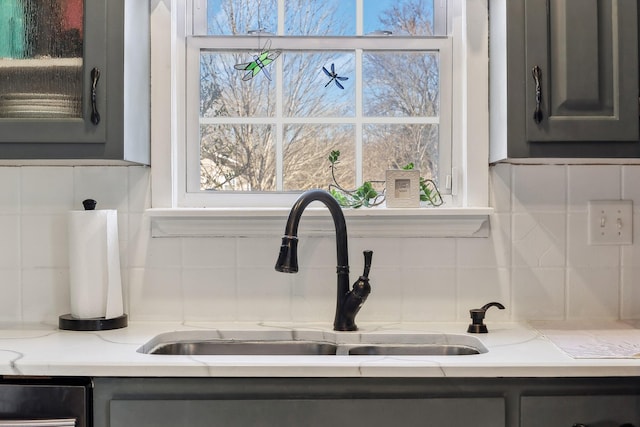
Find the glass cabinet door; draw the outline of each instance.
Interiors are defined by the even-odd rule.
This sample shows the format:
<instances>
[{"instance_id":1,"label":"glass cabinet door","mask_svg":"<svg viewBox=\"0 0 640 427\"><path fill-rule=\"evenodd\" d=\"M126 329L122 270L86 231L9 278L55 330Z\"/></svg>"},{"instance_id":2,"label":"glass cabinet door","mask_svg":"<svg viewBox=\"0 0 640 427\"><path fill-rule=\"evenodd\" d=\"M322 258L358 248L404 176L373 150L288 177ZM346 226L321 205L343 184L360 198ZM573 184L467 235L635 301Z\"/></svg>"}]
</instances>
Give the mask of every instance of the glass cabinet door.
<instances>
[{"instance_id":1,"label":"glass cabinet door","mask_svg":"<svg viewBox=\"0 0 640 427\"><path fill-rule=\"evenodd\" d=\"M103 142L105 137L104 121L106 104L104 86L105 82L107 49L105 0L92 1L78 0L0 0L0 129L0 142Z\"/></svg>"}]
</instances>

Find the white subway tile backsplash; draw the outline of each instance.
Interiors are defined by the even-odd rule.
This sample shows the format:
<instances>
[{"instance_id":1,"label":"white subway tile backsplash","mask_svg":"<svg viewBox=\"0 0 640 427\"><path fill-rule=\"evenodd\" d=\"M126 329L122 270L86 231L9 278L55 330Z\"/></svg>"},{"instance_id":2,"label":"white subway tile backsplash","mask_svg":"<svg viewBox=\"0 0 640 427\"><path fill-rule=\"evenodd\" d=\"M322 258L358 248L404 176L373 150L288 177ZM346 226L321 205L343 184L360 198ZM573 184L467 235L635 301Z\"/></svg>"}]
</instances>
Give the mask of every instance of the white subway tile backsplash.
<instances>
[{"instance_id":1,"label":"white subway tile backsplash","mask_svg":"<svg viewBox=\"0 0 640 427\"><path fill-rule=\"evenodd\" d=\"M128 200L128 209L129 213L142 213L147 209L151 207L150 176L150 168L146 167L127 167L128 177L128 190L126 193Z\"/></svg>"},{"instance_id":2,"label":"white subway tile backsplash","mask_svg":"<svg viewBox=\"0 0 640 427\"><path fill-rule=\"evenodd\" d=\"M399 273L398 283L402 285L402 304L400 312L402 316L401 320L405 322L456 321L456 270L452 267L447 268L404 268Z\"/></svg>"},{"instance_id":3,"label":"white subway tile backsplash","mask_svg":"<svg viewBox=\"0 0 640 427\"><path fill-rule=\"evenodd\" d=\"M184 321L223 321L236 318L238 310L236 292L236 271L234 266L227 268L184 268L181 277L183 293Z\"/></svg>"},{"instance_id":4,"label":"white subway tile backsplash","mask_svg":"<svg viewBox=\"0 0 640 427\"><path fill-rule=\"evenodd\" d=\"M582 267L582 268L568 268L567 293L568 302L567 313L567 319L596 319L600 318L611 319L619 319L620 311L619 307L620 297L620 269L609 267Z\"/></svg>"},{"instance_id":5,"label":"white subway tile backsplash","mask_svg":"<svg viewBox=\"0 0 640 427\"><path fill-rule=\"evenodd\" d=\"M13 268L11 269L0 269L0 294L3 296L0 299L0 322L11 322L22 321L22 296L21 273L19 269Z\"/></svg>"},{"instance_id":6,"label":"white subway tile backsplash","mask_svg":"<svg viewBox=\"0 0 640 427\"><path fill-rule=\"evenodd\" d=\"M572 165L568 167L568 210L571 212L586 212L589 200L619 199L621 195L621 166L617 165Z\"/></svg>"},{"instance_id":7,"label":"white subway tile backsplash","mask_svg":"<svg viewBox=\"0 0 640 427\"><path fill-rule=\"evenodd\" d=\"M19 215L0 215L0 270L9 269L17 269L20 265L21 241L21 229L20 227L21 219Z\"/></svg>"},{"instance_id":8,"label":"white subway tile backsplash","mask_svg":"<svg viewBox=\"0 0 640 427\"><path fill-rule=\"evenodd\" d=\"M278 273L274 269L281 238L150 238L149 219L144 212L150 205L149 167L27 167L0 167L0 289L4 294L0 306L0 321L57 323L57 317L69 311L68 267L66 214L88 196L98 200L100 208L118 208L125 305L131 319L157 321L288 321L333 323L336 294L336 248L334 236L306 236L302 225L300 232L298 275ZM469 310L497 300L507 307L505 311L491 310L488 320L546 320L592 318L640 319L640 227L635 227L633 246L592 246L587 243L587 201L598 199L633 199L636 225L640 223L640 166L594 165L573 166L500 164L490 167L490 198L493 208L489 238L349 238L351 284L360 276L363 267L362 250L374 250L371 278L372 293L355 320L365 322L469 321Z\"/></svg>"},{"instance_id":9,"label":"white subway tile backsplash","mask_svg":"<svg viewBox=\"0 0 640 427\"><path fill-rule=\"evenodd\" d=\"M129 267L145 268L146 264L148 251L151 240L150 231L150 222L148 217L144 214L137 213L127 214L128 226L128 232L129 240L126 242L127 246L127 263Z\"/></svg>"},{"instance_id":10,"label":"white subway tile backsplash","mask_svg":"<svg viewBox=\"0 0 640 427\"><path fill-rule=\"evenodd\" d=\"M522 320L564 320L566 303L565 294L565 279L566 273L564 268L513 267L511 281L512 297L511 303L513 319Z\"/></svg>"},{"instance_id":11,"label":"white subway tile backsplash","mask_svg":"<svg viewBox=\"0 0 640 427\"><path fill-rule=\"evenodd\" d=\"M456 239L438 238L431 238L429 239L406 239L398 244L399 258L395 265L402 265L427 268L432 267L456 267Z\"/></svg>"},{"instance_id":12,"label":"white subway tile backsplash","mask_svg":"<svg viewBox=\"0 0 640 427\"><path fill-rule=\"evenodd\" d=\"M332 324L335 314L337 282L335 271L335 259L334 257L333 266L309 267L302 268L297 274L283 274L283 282L289 286L291 291L291 317L292 321L304 322L318 322Z\"/></svg>"},{"instance_id":13,"label":"white subway tile backsplash","mask_svg":"<svg viewBox=\"0 0 640 427\"><path fill-rule=\"evenodd\" d=\"M21 168L15 167L0 167L0 214L19 214L21 210L21 199L22 201L20 179L21 181Z\"/></svg>"},{"instance_id":14,"label":"white subway tile backsplash","mask_svg":"<svg viewBox=\"0 0 640 427\"><path fill-rule=\"evenodd\" d=\"M151 238L147 241L145 259L143 266L151 269L178 268L182 267L182 256L181 239Z\"/></svg>"},{"instance_id":15,"label":"white subway tile backsplash","mask_svg":"<svg viewBox=\"0 0 640 427\"><path fill-rule=\"evenodd\" d=\"M69 264L68 251L67 218L67 214L54 214L50 215L22 215L21 220L20 234L21 236L21 262L23 268L66 268Z\"/></svg>"},{"instance_id":16,"label":"white subway tile backsplash","mask_svg":"<svg viewBox=\"0 0 640 427\"><path fill-rule=\"evenodd\" d=\"M518 212L544 211L559 212L563 212L566 210L567 190L566 167L559 165L522 165L513 167L512 190L512 195L513 211Z\"/></svg>"},{"instance_id":17,"label":"white subway tile backsplash","mask_svg":"<svg viewBox=\"0 0 640 427\"><path fill-rule=\"evenodd\" d=\"M235 269L237 262L237 240L234 236L227 238L186 238L182 239L182 266L186 268L191 268L195 267L202 268L222 268Z\"/></svg>"},{"instance_id":18,"label":"white subway tile backsplash","mask_svg":"<svg viewBox=\"0 0 640 427\"><path fill-rule=\"evenodd\" d=\"M489 179L490 187L490 204L496 213L509 213L511 210L511 205L512 169L511 165L505 164L497 164L490 169Z\"/></svg>"},{"instance_id":19,"label":"white subway tile backsplash","mask_svg":"<svg viewBox=\"0 0 640 427\"><path fill-rule=\"evenodd\" d=\"M640 268L640 213L634 213L633 218L633 235L632 239L633 243L632 245L621 245L622 253L621 265L623 269L627 269ZM640 204L640 199L638 199L638 204Z\"/></svg>"},{"instance_id":20,"label":"white subway tile backsplash","mask_svg":"<svg viewBox=\"0 0 640 427\"><path fill-rule=\"evenodd\" d=\"M129 316L131 320L146 321L180 321L184 319L181 268L131 268L128 275L128 285L129 293L128 304Z\"/></svg>"},{"instance_id":21,"label":"white subway tile backsplash","mask_svg":"<svg viewBox=\"0 0 640 427\"><path fill-rule=\"evenodd\" d=\"M238 238L236 247L237 267L241 270L251 267L269 267L273 272L275 266L279 251L281 239L276 237L268 237L266 238L261 237L257 238ZM301 241L298 246L303 246Z\"/></svg>"},{"instance_id":22,"label":"white subway tile backsplash","mask_svg":"<svg viewBox=\"0 0 640 427\"><path fill-rule=\"evenodd\" d=\"M58 214L65 213L72 209L77 209L81 207L74 204L74 176L72 167L23 167L21 170L21 185L20 189L21 197L21 212L24 214Z\"/></svg>"},{"instance_id":23,"label":"white subway tile backsplash","mask_svg":"<svg viewBox=\"0 0 640 427\"><path fill-rule=\"evenodd\" d=\"M640 319L640 264L636 264L633 266L622 269L621 286L621 318L626 319Z\"/></svg>"},{"instance_id":24,"label":"white subway tile backsplash","mask_svg":"<svg viewBox=\"0 0 640 427\"><path fill-rule=\"evenodd\" d=\"M506 308L505 310L494 310L491 314L491 318L495 321L504 321L509 319L513 307L511 307L511 278L510 269L506 268L473 268L459 267L457 274L457 312L458 320L465 320L469 319L469 310L482 307L486 303L494 301L502 303Z\"/></svg>"},{"instance_id":25,"label":"white subway tile backsplash","mask_svg":"<svg viewBox=\"0 0 640 427\"><path fill-rule=\"evenodd\" d=\"M236 285L237 291L238 321L291 321L291 286L286 274L276 272L274 267L268 267L238 268Z\"/></svg>"},{"instance_id":26,"label":"white subway tile backsplash","mask_svg":"<svg viewBox=\"0 0 640 427\"><path fill-rule=\"evenodd\" d=\"M122 167L106 166L98 167L94 166L90 167L79 167L73 167L74 177L74 204L73 209L83 210L82 201L86 199L93 199L97 201L96 209L115 209L121 212L128 212L128 167Z\"/></svg>"},{"instance_id":27,"label":"white subway tile backsplash","mask_svg":"<svg viewBox=\"0 0 640 427\"><path fill-rule=\"evenodd\" d=\"M375 274L370 274L370 284L372 289L370 295L357 316L356 321L365 322L381 321L388 322L399 322L402 318L403 287L406 281L406 274L400 267L390 268L383 267L375 270ZM351 275L352 283L356 280L360 272ZM421 277L414 277L413 280L421 280ZM335 290L335 282L333 286Z\"/></svg>"},{"instance_id":28,"label":"white subway tile backsplash","mask_svg":"<svg viewBox=\"0 0 640 427\"><path fill-rule=\"evenodd\" d=\"M458 267L479 267L483 268L492 267L508 267L511 263L511 216L507 214L492 214L490 220L491 225L489 238L463 238L457 239L457 255L456 259Z\"/></svg>"},{"instance_id":29,"label":"white subway tile backsplash","mask_svg":"<svg viewBox=\"0 0 640 427\"><path fill-rule=\"evenodd\" d=\"M512 217L513 227L513 238L512 245L513 249L512 266L517 267L564 267L566 262L565 252L566 248L566 215L559 213L531 212L529 213L514 213Z\"/></svg>"},{"instance_id":30,"label":"white subway tile backsplash","mask_svg":"<svg viewBox=\"0 0 640 427\"><path fill-rule=\"evenodd\" d=\"M57 325L59 315L70 313L69 275L67 269L57 268L34 268L30 269L23 269L21 273L22 277L21 291L22 315L21 321L29 323L45 323L53 325Z\"/></svg>"}]
</instances>

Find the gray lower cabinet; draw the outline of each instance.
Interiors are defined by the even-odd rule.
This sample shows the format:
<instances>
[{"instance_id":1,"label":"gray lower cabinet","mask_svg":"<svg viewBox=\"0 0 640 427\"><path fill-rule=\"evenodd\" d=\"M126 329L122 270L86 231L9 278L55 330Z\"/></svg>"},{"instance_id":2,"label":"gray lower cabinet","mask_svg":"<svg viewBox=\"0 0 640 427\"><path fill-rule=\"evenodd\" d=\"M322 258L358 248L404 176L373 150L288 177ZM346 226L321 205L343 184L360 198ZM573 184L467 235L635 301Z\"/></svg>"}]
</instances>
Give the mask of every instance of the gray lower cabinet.
<instances>
[{"instance_id":1,"label":"gray lower cabinet","mask_svg":"<svg viewBox=\"0 0 640 427\"><path fill-rule=\"evenodd\" d=\"M110 426L115 427L135 426L140 427L209 427L213 426L236 427L258 426L351 427L378 427L398 425L407 426L459 427L467 426L488 427L504 427L504 402L499 398L436 398L414 399L309 399L257 400L253 399L239 400L230 399L210 400L112 400L110 406Z\"/></svg>"},{"instance_id":2,"label":"gray lower cabinet","mask_svg":"<svg viewBox=\"0 0 640 427\"><path fill-rule=\"evenodd\" d=\"M588 396L526 396L521 398L521 427L571 427L575 426L596 427L618 427L628 424L635 426L640 426L640 395L622 395Z\"/></svg>"},{"instance_id":3,"label":"gray lower cabinet","mask_svg":"<svg viewBox=\"0 0 640 427\"><path fill-rule=\"evenodd\" d=\"M640 427L640 377L576 378L443 378L94 378L93 403L93 427L134 427L287 426L376 427L380 426L473 427Z\"/></svg>"},{"instance_id":4,"label":"gray lower cabinet","mask_svg":"<svg viewBox=\"0 0 640 427\"><path fill-rule=\"evenodd\" d=\"M288 378L188 378L184 379L158 378L96 378L94 392L94 427L209 427L214 426L237 427L260 426L351 427L414 426L437 427L506 427L505 401L502 395L492 392L466 390L466 383L474 380L454 380L449 383L438 378L435 382L410 379Z\"/></svg>"}]
</instances>

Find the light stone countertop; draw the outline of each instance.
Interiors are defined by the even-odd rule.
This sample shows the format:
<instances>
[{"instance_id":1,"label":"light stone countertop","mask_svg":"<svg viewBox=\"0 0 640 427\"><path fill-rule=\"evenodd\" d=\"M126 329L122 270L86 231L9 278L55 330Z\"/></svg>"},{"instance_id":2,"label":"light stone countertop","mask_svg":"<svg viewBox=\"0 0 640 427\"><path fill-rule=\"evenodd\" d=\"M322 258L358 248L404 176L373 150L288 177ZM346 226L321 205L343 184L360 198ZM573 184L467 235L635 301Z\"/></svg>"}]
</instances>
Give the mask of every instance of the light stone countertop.
<instances>
[{"instance_id":1,"label":"light stone countertop","mask_svg":"<svg viewBox=\"0 0 640 427\"><path fill-rule=\"evenodd\" d=\"M561 349L550 339L560 331L563 339L575 332L576 339L592 338L591 329L580 329L560 323L536 325L538 329L524 323L488 323L489 334L466 334L467 323L361 324L358 332L333 332L330 325L308 324L293 326L285 323L240 324L147 322L130 322L128 327L117 330L94 332L62 331L53 326L39 325L0 325L0 374L34 376L80 376L179 377L475 377L519 377L640 376L640 359L629 357L576 358ZM136 351L156 335L174 331L189 331L212 336L231 337L280 335L300 339L312 337L340 343L383 342L388 338L412 341L420 335L446 342L462 334L463 340L478 338L488 351L484 354L460 356L185 356L144 354ZM625 330L625 341L632 333L640 341L640 330L621 322L609 322L596 328L600 341L610 335L607 330Z\"/></svg>"}]
</instances>

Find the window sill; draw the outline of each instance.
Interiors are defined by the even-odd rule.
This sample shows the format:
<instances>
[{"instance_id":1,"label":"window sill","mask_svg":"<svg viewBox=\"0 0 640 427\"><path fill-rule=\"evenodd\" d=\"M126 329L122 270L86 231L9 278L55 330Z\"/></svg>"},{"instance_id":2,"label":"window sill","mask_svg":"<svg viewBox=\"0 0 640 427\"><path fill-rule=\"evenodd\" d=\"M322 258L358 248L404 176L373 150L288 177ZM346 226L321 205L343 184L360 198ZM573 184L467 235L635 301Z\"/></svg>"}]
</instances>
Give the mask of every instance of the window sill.
<instances>
[{"instance_id":1,"label":"window sill","mask_svg":"<svg viewBox=\"0 0 640 427\"><path fill-rule=\"evenodd\" d=\"M345 209L344 212L350 237L489 237L489 215L493 212L493 208L371 208L369 209ZM278 237L282 235L289 212L287 208L154 208L146 211L151 223L151 237ZM300 224L300 233L319 236L333 235L334 227L327 209L321 206L306 208Z\"/></svg>"}]
</instances>

